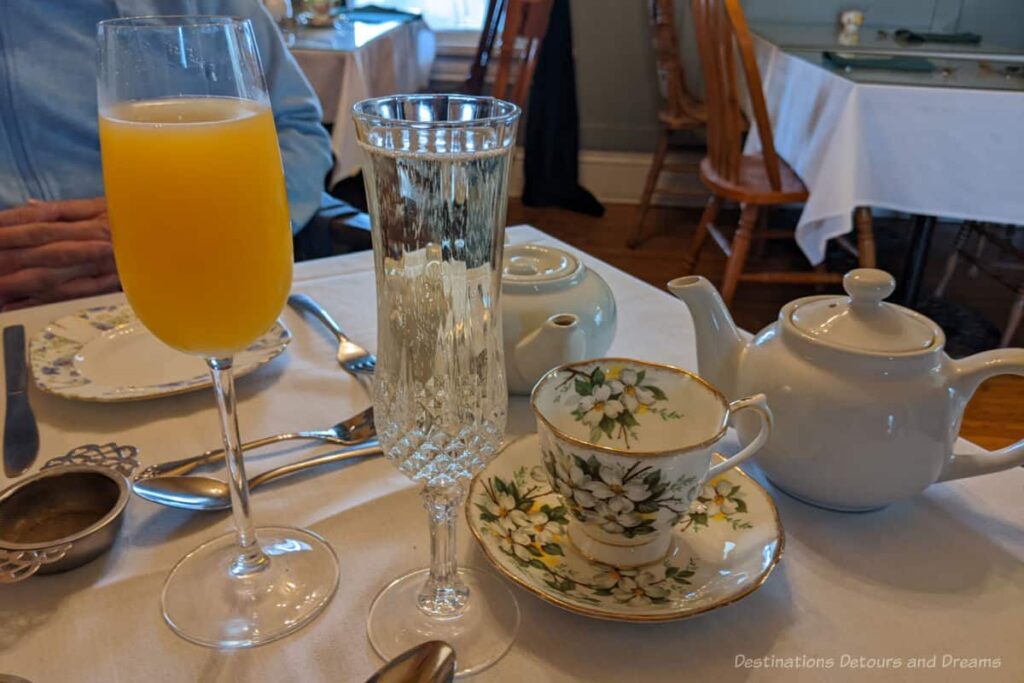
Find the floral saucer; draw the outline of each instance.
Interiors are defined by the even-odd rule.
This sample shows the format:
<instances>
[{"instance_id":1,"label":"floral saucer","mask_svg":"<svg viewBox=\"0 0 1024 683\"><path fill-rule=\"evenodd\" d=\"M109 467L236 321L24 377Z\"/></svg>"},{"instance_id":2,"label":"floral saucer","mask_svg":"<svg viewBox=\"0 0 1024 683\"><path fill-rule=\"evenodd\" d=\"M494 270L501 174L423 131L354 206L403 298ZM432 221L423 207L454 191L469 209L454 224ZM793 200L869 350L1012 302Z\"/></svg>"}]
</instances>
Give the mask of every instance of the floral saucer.
<instances>
[{"instance_id":1,"label":"floral saucer","mask_svg":"<svg viewBox=\"0 0 1024 683\"><path fill-rule=\"evenodd\" d=\"M29 359L36 384L43 391L72 399L102 402L115 402L147 399L182 393L210 386L211 382L205 363L199 358L176 351L158 340L144 327L127 303L89 308L53 321L30 340ZM291 333L278 321L268 332L235 357L234 371L236 377L252 372L283 352L291 340Z\"/></svg>"},{"instance_id":2,"label":"floral saucer","mask_svg":"<svg viewBox=\"0 0 1024 683\"><path fill-rule=\"evenodd\" d=\"M687 618L737 601L761 587L780 559L785 536L773 500L757 482L735 468L707 483L676 528L668 556L657 563L628 569L609 566L585 558L568 539L569 515L559 496L551 491L541 464L538 436L531 435L513 442L472 481L467 502L467 523L486 556L499 572L544 600L568 610L593 617L630 622L668 621Z\"/></svg>"}]
</instances>

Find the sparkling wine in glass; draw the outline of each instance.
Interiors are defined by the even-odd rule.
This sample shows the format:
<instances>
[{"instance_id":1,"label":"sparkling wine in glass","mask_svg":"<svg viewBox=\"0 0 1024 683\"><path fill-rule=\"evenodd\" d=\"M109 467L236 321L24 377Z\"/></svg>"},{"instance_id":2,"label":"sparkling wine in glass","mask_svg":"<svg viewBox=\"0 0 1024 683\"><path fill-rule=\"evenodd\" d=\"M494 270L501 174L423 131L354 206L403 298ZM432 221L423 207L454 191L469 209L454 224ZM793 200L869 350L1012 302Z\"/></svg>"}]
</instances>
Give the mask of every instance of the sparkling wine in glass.
<instances>
[{"instance_id":1,"label":"sparkling wine in glass","mask_svg":"<svg viewBox=\"0 0 1024 683\"><path fill-rule=\"evenodd\" d=\"M501 448L508 403L504 372L499 295L508 177L519 111L515 105L485 97L410 95L363 101L355 105L354 117L365 160L363 169L372 220L378 314L378 339L374 405L376 426L387 458L406 475L419 483L430 526L431 566L394 580L374 599L367 628L373 648L386 660L425 640L445 640L455 648L459 674L477 672L498 660L509 649L518 628L519 610L512 593L495 574L456 567L455 527L467 483Z\"/></svg>"},{"instance_id":2,"label":"sparkling wine in glass","mask_svg":"<svg viewBox=\"0 0 1024 683\"><path fill-rule=\"evenodd\" d=\"M288 635L315 617L332 598L338 583L337 560L331 548L317 534L289 527L254 528L236 418L231 358L269 330L281 311L292 283L291 230L282 165L274 122L250 22L222 17L145 17L100 22L99 126L105 186L115 256L122 285L133 310L153 334L175 349L205 358L213 379L229 473L235 531L198 546L172 569L162 592L163 615L171 628L188 640L211 647L252 647Z\"/></svg>"}]
</instances>

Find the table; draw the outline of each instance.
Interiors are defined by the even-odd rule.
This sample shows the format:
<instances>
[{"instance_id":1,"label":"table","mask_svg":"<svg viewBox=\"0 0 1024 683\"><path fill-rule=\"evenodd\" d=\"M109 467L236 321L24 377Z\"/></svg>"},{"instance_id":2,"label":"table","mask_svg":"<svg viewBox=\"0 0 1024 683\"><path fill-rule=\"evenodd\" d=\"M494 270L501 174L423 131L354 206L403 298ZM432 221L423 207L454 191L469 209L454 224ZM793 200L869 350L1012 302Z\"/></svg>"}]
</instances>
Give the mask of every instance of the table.
<instances>
[{"instance_id":1,"label":"table","mask_svg":"<svg viewBox=\"0 0 1024 683\"><path fill-rule=\"evenodd\" d=\"M916 214L1014 224L1024 216L1024 195L1019 190L1019 178L1024 176L1024 137L1018 133L1024 126L1024 79L980 71L976 61L938 61L938 66L956 69L949 75L856 70L841 73L823 64L821 52L781 48L759 37L755 43L777 150L805 181L811 193L797 224L796 240L813 265L823 261L827 240L852 231L851 211L861 205ZM761 149L757 132L752 130L745 150L751 154Z\"/></svg>"},{"instance_id":2,"label":"table","mask_svg":"<svg viewBox=\"0 0 1024 683\"><path fill-rule=\"evenodd\" d=\"M373 15L357 9L356 18L340 23L337 28L320 28L300 27L286 37L292 52L319 97L324 113L324 122L332 124L332 148L336 158L331 180L333 184L357 172L362 161L351 117L352 105L364 98L421 91L428 84L436 50L434 35L421 18L384 13L371 22Z\"/></svg>"},{"instance_id":3,"label":"table","mask_svg":"<svg viewBox=\"0 0 1024 683\"><path fill-rule=\"evenodd\" d=\"M885 36L879 35L879 27L860 27L858 45L841 45L838 41L839 30L835 24L804 24L757 22L750 25L751 31L765 40L786 50L827 51L839 51L867 55L890 56L911 55L929 58L954 59L992 60L1013 63L1024 63L1024 51L989 41L983 38L980 44L946 44L934 43L908 44L897 42L893 36L900 27L884 27Z\"/></svg>"},{"instance_id":4,"label":"table","mask_svg":"<svg viewBox=\"0 0 1024 683\"><path fill-rule=\"evenodd\" d=\"M740 603L680 623L626 624L593 620L560 610L516 588L524 622L516 643L504 660L472 680L511 682L737 680L862 680L878 671L840 670L840 657L937 657L937 670L890 672L903 680L1022 680L1024 659L1018 639L1024 630L1024 470L1018 470L935 486L914 499L870 514L840 514L809 507L773 490L787 535L782 562L764 586ZM179 639L163 624L157 603L162 582L173 563L200 542L230 528L230 515L167 510L137 499L130 501L123 535L112 553L74 572L0 587L0 669L42 683L101 681L363 681L379 664L365 637L365 619L372 597L390 579L428 562L427 529L416 490L388 463L379 459L292 478L253 493L256 522L306 525L330 540L339 555L342 577L338 593L322 615L301 632L258 649L230 653L207 650ZM242 436L326 426L368 404L364 389L335 366L331 337L289 309L282 316L295 338L287 353L238 383ZM220 442L212 395L203 392L132 404L102 405L70 402L32 390L30 396L40 420L42 459L84 442L115 440L137 445L146 463L199 452ZM674 298L573 249L610 283L619 305L618 333L610 352L695 368L695 337L686 307ZM294 290L317 297L355 339L373 347L376 320L371 256L366 252L297 265ZM0 324L24 323L29 336L56 317L78 309L84 302L71 302L0 315ZM977 672L941 669L942 656L1002 658L1000 669ZM511 402L509 432L519 435L535 429L526 399ZM509 229L510 241L565 245L528 226ZM835 670L785 668L785 658L833 657ZM462 525L459 555L470 566L488 566ZM740 655L769 666L756 671L735 667ZM270 466L261 456L250 472ZM95 302L121 300L116 294Z\"/></svg>"}]
</instances>

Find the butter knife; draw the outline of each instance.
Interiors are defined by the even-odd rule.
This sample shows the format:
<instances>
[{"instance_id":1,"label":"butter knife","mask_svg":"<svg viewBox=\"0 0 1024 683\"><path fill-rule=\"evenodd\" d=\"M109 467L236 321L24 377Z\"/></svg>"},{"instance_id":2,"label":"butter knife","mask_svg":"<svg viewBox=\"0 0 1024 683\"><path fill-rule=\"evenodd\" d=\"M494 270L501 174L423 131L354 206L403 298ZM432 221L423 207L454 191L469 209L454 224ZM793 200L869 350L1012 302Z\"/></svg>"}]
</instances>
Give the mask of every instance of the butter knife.
<instances>
[{"instance_id":1,"label":"butter knife","mask_svg":"<svg viewBox=\"0 0 1024 683\"><path fill-rule=\"evenodd\" d=\"M13 478L22 474L34 463L39 449L39 436L36 421L29 403L27 391L28 376L26 362L25 330L23 325L14 325L3 328L4 361L6 385L6 413L4 422L3 451L4 472L6 477Z\"/></svg>"}]
</instances>

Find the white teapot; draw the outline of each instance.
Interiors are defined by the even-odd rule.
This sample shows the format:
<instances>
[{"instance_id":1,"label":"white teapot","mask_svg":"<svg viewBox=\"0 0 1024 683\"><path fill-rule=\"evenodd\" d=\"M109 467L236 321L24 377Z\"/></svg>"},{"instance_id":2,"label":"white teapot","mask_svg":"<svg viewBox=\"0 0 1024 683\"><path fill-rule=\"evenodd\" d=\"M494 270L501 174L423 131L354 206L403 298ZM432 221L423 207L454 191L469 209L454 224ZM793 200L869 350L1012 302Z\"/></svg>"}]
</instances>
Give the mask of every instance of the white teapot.
<instances>
[{"instance_id":1,"label":"white teapot","mask_svg":"<svg viewBox=\"0 0 1024 683\"><path fill-rule=\"evenodd\" d=\"M505 361L509 391L514 394L528 394L543 374L559 365L604 355L611 345L616 330L616 306L611 290L600 276L588 268L573 254L553 247L533 244L505 245L502 287L502 317Z\"/></svg>"},{"instance_id":2,"label":"white teapot","mask_svg":"<svg viewBox=\"0 0 1024 683\"><path fill-rule=\"evenodd\" d=\"M953 361L943 351L945 338L940 326L914 311L882 301L894 291L895 281L887 272L873 269L856 269L846 274L843 283L848 296L814 296L794 300L781 309L778 319L748 342L735 326L717 291L702 277L681 277L668 283L670 291L689 305L697 333L699 373L732 398L764 392L776 418L772 435L755 459L777 487L810 503L838 510L869 510L914 495L932 483L994 472L1024 463L1024 440L991 453L963 454L953 452L966 404L983 380L1002 374L1024 375L1024 349L1000 349ZM756 425L737 422L740 439L746 444L756 436Z\"/></svg>"}]
</instances>

